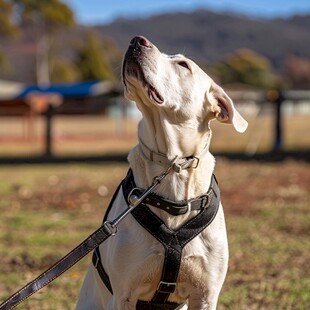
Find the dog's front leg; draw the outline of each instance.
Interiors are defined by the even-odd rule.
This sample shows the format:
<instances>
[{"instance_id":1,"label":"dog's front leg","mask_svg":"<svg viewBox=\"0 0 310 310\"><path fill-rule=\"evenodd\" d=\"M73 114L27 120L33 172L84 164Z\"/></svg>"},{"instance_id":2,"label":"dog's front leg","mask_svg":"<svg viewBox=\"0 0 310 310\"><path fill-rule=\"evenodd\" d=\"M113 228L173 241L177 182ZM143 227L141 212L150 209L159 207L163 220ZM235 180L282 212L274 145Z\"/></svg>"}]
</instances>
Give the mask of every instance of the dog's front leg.
<instances>
[{"instance_id":1,"label":"dog's front leg","mask_svg":"<svg viewBox=\"0 0 310 310\"><path fill-rule=\"evenodd\" d=\"M189 299L189 304L188 309L191 310L216 310L217 301L218 297L218 294L208 294L208 296L203 296L201 292L202 291L196 291L192 292Z\"/></svg>"},{"instance_id":2,"label":"dog's front leg","mask_svg":"<svg viewBox=\"0 0 310 310\"><path fill-rule=\"evenodd\" d=\"M83 283L80 294L78 302L76 306L75 310L84 310L88 309L97 310L106 310L108 301L112 298L111 294L105 286L102 281L92 263L91 263Z\"/></svg>"}]
</instances>

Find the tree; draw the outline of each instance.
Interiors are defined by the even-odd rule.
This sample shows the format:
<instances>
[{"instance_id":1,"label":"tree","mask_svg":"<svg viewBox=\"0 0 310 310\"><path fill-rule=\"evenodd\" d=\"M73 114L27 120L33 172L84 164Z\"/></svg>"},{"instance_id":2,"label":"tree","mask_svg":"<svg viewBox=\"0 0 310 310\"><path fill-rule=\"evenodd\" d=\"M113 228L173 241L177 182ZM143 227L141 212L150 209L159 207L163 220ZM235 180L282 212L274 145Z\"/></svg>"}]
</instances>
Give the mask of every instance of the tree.
<instances>
[{"instance_id":1,"label":"tree","mask_svg":"<svg viewBox=\"0 0 310 310\"><path fill-rule=\"evenodd\" d=\"M37 80L38 84L50 84L50 69L51 47L54 35L60 28L73 26L75 24L73 12L71 10L66 4L58 0L14 0L20 11L21 22L24 24L32 24L39 28L40 30L39 38L37 42L37 55L36 59L37 67Z\"/></svg>"},{"instance_id":2,"label":"tree","mask_svg":"<svg viewBox=\"0 0 310 310\"><path fill-rule=\"evenodd\" d=\"M13 14L14 4L12 1L0 0L0 35L8 36L17 34L18 28L12 21L12 18L11 18Z\"/></svg>"},{"instance_id":3,"label":"tree","mask_svg":"<svg viewBox=\"0 0 310 310\"><path fill-rule=\"evenodd\" d=\"M44 31L51 32L58 27L71 26L75 25L74 15L72 11L68 5L59 0L39 0L41 1L33 0L7 0L6 2L12 3L15 7L15 14L17 11L17 16L20 25L29 23L33 24L37 24L45 27Z\"/></svg>"},{"instance_id":4,"label":"tree","mask_svg":"<svg viewBox=\"0 0 310 310\"><path fill-rule=\"evenodd\" d=\"M224 62L215 66L215 70L219 76L223 84L232 83L240 83L249 85L260 88L267 88L271 87L274 82L273 79L270 62L267 59L251 50L245 49L239 49L234 53L227 57Z\"/></svg>"},{"instance_id":5,"label":"tree","mask_svg":"<svg viewBox=\"0 0 310 310\"><path fill-rule=\"evenodd\" d=\"M37 35L37 53L36 57L37 71L37 82L40 84L50 84L50 62L49 64L51 47L54 35L60 28L73 26L75 23L74 14L68 5L59 0L0 0L0 34L8 35L12 35L17 33L19 29L32 26Z\"/></svg>"},{"instance_id":6,"label":"tree","mask_svg":"<svg viewBox=\"0 0 310 310\"><path fill-rule=\"evenodd\" d=\"M5 36L11 36L16 35L18 31L18 27L12 23L11 17L13 13L13 4L9 2L4 0L0 0L0 35ZM8 63L4 54L0 51L0 70L8 72L10 68L9 64Z\"/></svg>"},{"instance_id":7,"label":"tree","mask_svg":"<svg viewBox=\"0 0 310 310\"><path fill-rule=\"evenodd\" d=\"M6 73L10 72L10 68L11 70L10 66L5 57L1 52L0 55L0 69L2 72L6 72Z\"/></svg>"},{"instance_id":8,"label":"tree","mask_svg":"<svg viewBox=\"0 0 310 310\"><path fill-rule=\"evenodd\" d=\"M79 70L75 64L71 61L67 59L60 57L56 57L56 58L52 60L52 64L50 72L51 80L52 83L71 83L80 80L80 74Z\"/></svg>"},{"instance_id":9,"label":"tree","mask_svg":"<svg viewBox=\"0 0 310 310\"><path fill-rule=\"evenodd\" d=\"M85 42L78 52L76 60L76 66L79 68L81 80L115 80L115 76L112 65L111 65L116 58L117 57L113 46L110 41L106 41L102 42L98 36L93 32L88 32L86 36ZM115 55L112 57L112 53Z\"/></svg>"}]
</instances>

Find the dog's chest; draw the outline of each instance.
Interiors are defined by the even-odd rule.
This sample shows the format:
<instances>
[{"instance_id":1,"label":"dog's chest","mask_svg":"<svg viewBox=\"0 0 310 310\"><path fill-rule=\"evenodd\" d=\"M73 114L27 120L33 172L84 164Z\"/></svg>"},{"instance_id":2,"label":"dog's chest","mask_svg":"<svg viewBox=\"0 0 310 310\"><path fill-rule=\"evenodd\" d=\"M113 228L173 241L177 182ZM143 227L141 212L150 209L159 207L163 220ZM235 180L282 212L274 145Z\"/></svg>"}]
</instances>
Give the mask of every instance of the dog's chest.
<instances>
[{"instance_id":1,"label":"dog's chest","mask_svg":"<svg viewBox=\"0 0 310 310\"><path fill-rule=\"evenodd\" d=\"M207 290L207 284L205 280L206 274L212 273L211 267L208 263L209 254L202 256L200 252L206 252L207 250L203 248L203 244L197 237L189 243L196 243L193 247L197 248L198 243L200 250L197 252L193 251L191 244L188 244L184 249L180 261L180 268L177 276L175 292L171 293L169 299L181 303L185 301L188 297L193 286L203 292ZM160 282L165 258L165 248L157 241L152 239L144 249L144 257L139 257L139 259L136 263L136 268L131 269L130 283L129 287L136 292L132 294L139 296L139 299L145 300L149 300L153 298L155 292L158 288L158 283Z\"/></svg>"}]
</instances>

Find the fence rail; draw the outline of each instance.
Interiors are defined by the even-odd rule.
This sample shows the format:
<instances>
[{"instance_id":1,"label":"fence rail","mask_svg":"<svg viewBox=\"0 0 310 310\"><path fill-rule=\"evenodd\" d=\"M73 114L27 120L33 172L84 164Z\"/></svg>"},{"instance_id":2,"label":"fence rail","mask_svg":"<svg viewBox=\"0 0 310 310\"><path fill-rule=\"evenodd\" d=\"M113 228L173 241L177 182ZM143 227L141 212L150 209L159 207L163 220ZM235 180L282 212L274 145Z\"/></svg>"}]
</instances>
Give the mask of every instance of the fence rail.
<instances>
[{"instance_id":1,"label":"fence rail","mask_svg":"<svg viewBox=\"0 0 310 310\"><path fill-rule=\"evenodd\" d=\"M257 119L261 116L271 112L272 118L273 128L270 134L273 140L270 151L280 152L283 151L284 140L283 133L285 125L283 121L284 107L289 104L293 107L293 111L299 102L309 107L310 112L310 90L272 90L266 91L240 91L234 90L228 91L228 93L236 104L240 104L240 108L248 112ZM53 131L55 117L60 115L61 111L51 103L46 110L41 116L44 120L43 124L44 128L44 148L42 156L45 157L52 157L56 154L53 153L53 145L54 141L53 136L54 129ZM117 100L114 99L114 107L118 108L119 112L118 115L115 119L115 128L121 128L126 121L121 120L132 113L127 110L133 107L129 105L123 99ZM253 133L244 149L245 153L249 155L253 155L258 151L258 146L262 133L262 128L257 128ZM123 131L118 131L119 136L123 134ZM33 118L35 114L31 113L29 115ZM25 121L25 116L22 117ZM1 101L0 103L0 110L1 108ZM6 110L8 107L6 104Z\"/></svg>"}]
</instances>

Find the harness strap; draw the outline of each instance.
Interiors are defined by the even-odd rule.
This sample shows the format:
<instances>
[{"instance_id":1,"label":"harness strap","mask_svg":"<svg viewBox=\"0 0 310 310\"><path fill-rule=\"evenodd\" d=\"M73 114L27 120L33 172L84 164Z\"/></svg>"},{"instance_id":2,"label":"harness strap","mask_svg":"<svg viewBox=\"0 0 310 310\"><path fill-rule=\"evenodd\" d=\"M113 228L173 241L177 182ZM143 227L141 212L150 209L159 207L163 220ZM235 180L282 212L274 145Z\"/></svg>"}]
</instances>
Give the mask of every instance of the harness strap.
<instances>
[{"instance_id":1,"label":"harness strap","mask_svg":"<svg viewBox=\"0 0 310 310\"><path fill-rule=\"evenodd\" d=\"M185 214L188 210L190 206L190 211L195 211L202 210L206 205L209 200L208 194L200 196L200 197L188 200L189 201L183 201L177 202L166 199L154 193L151 193L145 198L144 203L165 211L172 215L176 216ZM131 194L135 194L140 195L144 190L136 187L132 172L130 169L126 177L122 182L122 186L125 199Z\"/></svg>"},{"instance_id":2,"label":"harness strap","mask_svg":"<svg viewBox=\"0 0 310 310\"><path fill-rule=\"evenodd\" d=\"M161 279L156 292L152 300L153 303L166 303L169 297L175 290L181 262L182 251L185 245L194 238L209 225L210 225L217 213L220 199L220 193L214 176L212 178L210 189L208 193L210 201L207 202L206 207L196 216L176 231L170 230L159 217L152 212L148 207L143 204L138 208L134 209L132 213L133 217L155 238L165 247L165 256Z\"/></svg>"},{"instance_id":3,"label":"harness strap","mask_svg":"<svg viewBox=\"0 0 310 310\"><path fill-rule=\"evenodd\" d=\"M8 310L12 309L29 297L42 288L47 285L66 271L70 268L110 236L112 235L113 231L108 230L108 227L102 226L98 229L78 246L65 256L59 261L21 289L0 305L0 310Z\"/></svg>"},{"instance_id":4,"label":"harness strap","mask_svg":"<svg viewBox=\"0 0 310 310\"><path fill-rule=\"evenodd\" d=\"M179 308L181 305L177 303L173 302L168 302L155 304L152 302L140 300L139 299L136 305L136 310L172 310L179 309Z\"/></svg>"},{"instance_id":5,"label":"harness strap","mask_svg":"<svg viewBox=\"0 0 310 310\"><path fill-rule=\"evenodd\" d=\"M97 247L94 251L92 258L92 262L94 266L97 270L103 282L112 295L113 295L113 290L111 285L110 280L108 275L103 267L99 250L99 247Z\"/></svg>"},{"instance_id":6,"label":"harness strap","mask_svg":"<svg viewBox=\"0 0 310 310\"><path fill-rule=\"evenodd\" d=\"M175 291L181 260L182 250L186 244L194 238L212 222L216 215L219 207L220 199L220 191L215 177L213 174L210 187L203 204L200 213L176 231L170 230L159 217L157 217L144 203L132 211L132 214L137 221L165 247L165 259L160 282L153 298L150 302L148 301L138 300L136 309L143 310L155 310L163 309L170 310L175 309L181 305L168 301L169 295ZM93 263L103 281L113 295L113 292L109 278L103 267L101 262L99 248L97 248L93 255ZM135 186L132 171L130 170L121 184L124 196L127 197ZM103 221L107 220L108 210ZM110 204L110 209L113 203L113 199Z\"/></svg>"}]
</instances>

